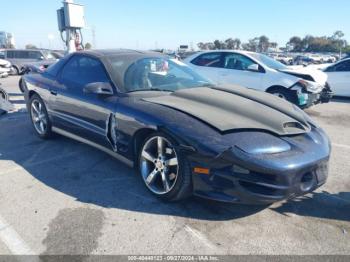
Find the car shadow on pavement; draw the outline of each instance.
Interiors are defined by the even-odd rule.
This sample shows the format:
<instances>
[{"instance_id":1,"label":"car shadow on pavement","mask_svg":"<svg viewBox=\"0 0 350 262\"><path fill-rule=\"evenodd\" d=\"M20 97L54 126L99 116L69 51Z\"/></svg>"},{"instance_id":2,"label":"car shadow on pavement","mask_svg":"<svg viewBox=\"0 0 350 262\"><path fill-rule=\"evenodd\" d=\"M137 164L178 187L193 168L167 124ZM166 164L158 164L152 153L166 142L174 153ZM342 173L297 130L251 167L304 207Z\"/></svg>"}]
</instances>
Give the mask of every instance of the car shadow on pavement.
<instances>
[{"instance_id":1,"label":"car shadow on pavement","mask_svg":"<svg viewBox=\"0 0 350 262\"><path fill-rule=\"evenodd\" d=\"M26 113L12 113L0 118L0 160L8 160L15 162L21 169L13 172L21 172L21 176L30 176L56 191L63 193L83 203L87 203L110 209L121 209L138 212L163 215L168 215L205 220L230 220L252 215L266 208L268 206L250 206L229 204L206 200L193 197L184 201L172 203L166 203L151 195L134 169L130 168L107 154L84 144L75 141L58 135L49 140L42 140L36 136Z\"/></svg>"},{"instance_id":2,"label":"car shadow on pavement","mask_svg":"<svg viewBox=\"0 0 350 262\"><path fill-rule=\"evenodd\" d=\"M11 160L25 170L13 172L20 172L24 180L26 176L33 177L55 191L63 193L74 198L79 202L92 204L109 209L121 209L138 212L163 215L168 215L205 220L212 220L219 221L236 219L253 215L267 208L267 206L248 206L235 204L221 203L200 199L193 197L185 201L174 203L165 203L150 194L135 170L128 167L106 154L84 144L59 136L49 140L41 140L35 135L27 114L23 113L12 113L0 119L0 160ZM292 212L300 215L336 219L349 220L350 200L349 193L340 193L346 195L346 202L343 196L335 196L324 192L322 193L315 193L311 196L287 202L276 208L271 206L271 210L284 214Z\"/></svg>"},{"instance_id":3,"label":"car shadow on pavement","mask_svg":"<svg viewBox=\"0 0 350 262\"><path fill-rule=\"evenodd\" d=\"M331 102L346 103L350 103L350 98L346 97L339 97L335 96L337 97L333 97L331 101Z\"/></svg>"},{"instance_id":4,"label":"car shadow on pavement","mask_svg":"<svg viewBox=\"0 0 350 262\"><path fill-rule=\"evenodd\" d=\"M277 207L270 209L287 216L291 213L301 216L305 216L312 217L345 221L350 222L350 192L342 192L334 194L329 193L325 191L320 192L314 192L302 197L296 198L284 203Z\"/></svg>"}]
</instances>

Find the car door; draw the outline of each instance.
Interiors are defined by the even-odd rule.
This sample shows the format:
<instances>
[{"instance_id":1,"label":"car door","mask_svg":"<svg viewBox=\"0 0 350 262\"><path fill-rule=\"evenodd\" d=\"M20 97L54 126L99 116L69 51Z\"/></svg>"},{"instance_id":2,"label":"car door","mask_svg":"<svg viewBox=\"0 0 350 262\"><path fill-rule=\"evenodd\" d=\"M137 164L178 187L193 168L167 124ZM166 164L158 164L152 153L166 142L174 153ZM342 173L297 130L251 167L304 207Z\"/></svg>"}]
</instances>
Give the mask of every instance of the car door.
<instances>
[{"instance_id":1,"label":"car door","mask_svg":"<svg viewBox=\"0 0 350 262\"><path fill-rule=\"evenodd\" d=\"M203 76L208 79L215 83L219 83L219 73L220 67L221 69L223 65L222 58L223 53L221 52L208 52L210 53L205 53L198 56L191 61L190 62L190 66L198 72Z\"/></svg>"},{"instance_id":2,"label":"car door","mask_svg":"<svg viewBox=\"0 0 350 262\"><path fill-rule=\"evenodd\" d=\"M112 109L113 105L110 101L111 96L94 94L84 92L84 87L89 84L97 82L109 83L112 84L108 75L103 65L98 59L84 55L73 55L70 59L64 66L59 75L57 83L51 91L52 99L52 110L56 120L54 125L76 135L104 146L108 147L109 145L106 135L107 131L108 122Z\"/></svg>"},{"instance_id":3,"label":"car door","mask_svg":"<svg viewBox=\"0 0 350 262\"><path fill-rule=\"evenodd\" d=\"M248 57L242 54L231 52L225 52L223 58L223 67L219 69L218 74L219 84L234 84L250 88L257 89L261 89L261 83L263 75L264 75L262 67L254 61Z\"/></svg>"},{"instance_id":4,"label":"car door","mask_svg":"<svg viewBox=\"0 0 350 262\"><path fill-rule=\"evenodd\" d=\"M333 91L337 96L350 96L350 59L348 60L342 61L333 66L330 67L325 70L328 76L328 80L327 80Z\"/></svg>"}]
</instances>

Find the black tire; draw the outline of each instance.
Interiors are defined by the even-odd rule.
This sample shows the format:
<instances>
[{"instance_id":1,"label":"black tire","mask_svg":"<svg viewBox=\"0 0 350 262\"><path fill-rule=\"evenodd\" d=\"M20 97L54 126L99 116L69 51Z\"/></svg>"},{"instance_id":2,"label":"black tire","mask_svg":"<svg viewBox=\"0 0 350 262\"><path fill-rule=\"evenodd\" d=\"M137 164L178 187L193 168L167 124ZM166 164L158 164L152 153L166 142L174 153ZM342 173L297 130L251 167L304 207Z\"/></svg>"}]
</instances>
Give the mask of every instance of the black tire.
<instances>
[{"instance_id":1,"label":"black tire","mask_svg":"<svg viewBox=\"0 0 350 262\"><path fill-rule=\"evenodd\" d=\"M6 91L1 88L0 89L0 96L3 100L8 101L9 99L9 97Z\"/></svg>"},{"instance_id":2,"label":"black tire","mask_svg":"<svg viewBox=\"0 0 350 262\"><path fill-rule=\"evenodd\" d=\"M143 163L142 154L143 150L147 142L157 137L161 137L170 142L173 146L178 144L173 138L166 134L161 132L155 132L147 137L143 142L138 148L140 148L138 156L138 165L137 167L142 180L144 181L145 185L151 193L162 200L171 202L175 201L179 201L187 198L192 195L192 180L191 169L187 159L182 152L177 150L178 149L173 148L178 161L177 162L178 164L177 177L170 191L163 194L156 193L151 190L147 184L142 173L142 161Z\"/></svg>"},{"instance_id":3,"label":"black tire","mask_svg":"<svg viewBox=\"0 0 350 262\"><path fill-rule=\"evenodd\" d=\"M21 78L20 77L19 84L19 88L22 93L26 93L25 92L27 89L23 79Z\"/></svg>"},{"instance_id":4,"label":"black tire","mask_svg":"<svg viewBox=\"0 0 350 262\"><path fill-rule=\"evenodd\" d=\"M19 69L15 66L12 66L11 70L11 74L14 75L19 75L20 73Z\"/></svg>"},{"instance_id":5,"label":"black tire","mask_svg":"<svg viewBox=\"0 0 350 262\"><path fill-rule=\"evenodd\" d=\"M294 92L282 87L275 87L277 88L273 88L269 90L268 89L268 93L272 94L290 102L294 104L298 105L298 99L295 93Z\"/></svg>"},{"instance_id":6,"label":"black tire","mask_svg":"<svg viewBox=\"0 0 350 262\"><path fill-rule=\"evenodd\" d=\"M33 128L35 132L39 137L43 139L47 139L51 138L53 134L52 131L52 125L46 108L45 104L39 95L35 94L33 95L32 95L29 101L29 113ZM43 132L39 132L38 129L35 124L34 121L33 108L32 110L33 103L40 103L42 107L42 109L41 111L44 116L43 117L46 121L46 126Z\"/></svg>"}]
</instances>

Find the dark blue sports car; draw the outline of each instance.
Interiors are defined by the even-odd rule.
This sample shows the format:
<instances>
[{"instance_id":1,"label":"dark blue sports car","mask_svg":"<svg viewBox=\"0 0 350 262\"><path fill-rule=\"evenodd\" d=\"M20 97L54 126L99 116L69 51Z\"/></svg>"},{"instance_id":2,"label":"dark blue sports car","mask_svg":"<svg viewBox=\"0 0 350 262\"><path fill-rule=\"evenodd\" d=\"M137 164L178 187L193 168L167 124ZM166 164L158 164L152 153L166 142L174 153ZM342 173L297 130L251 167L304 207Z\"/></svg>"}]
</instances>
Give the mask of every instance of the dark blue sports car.
<instances>
[{"instance_id":1,"label":"dark blue sports car","mask_svg":"<svg viewBox=\"0 0 350 262\"><path fill-rule=\"evenodd\" d=\"M312 191L325 183L328 173L328 164L330 153L330 142L323 130L319 127L299 108L279 98L266 93L236 86L215 86L182 63L158 53L123 50L102 50L75 53L65 57L42 73L24 75L23 80L26 86L25 97L35 132L42 138L49 138L54 132L86 143L102 150L138 169L147 188L156 196L169 201L184 199L192 194L206 198L236 203L266 204L295 197Z\"/></svg>"}]
</instances>

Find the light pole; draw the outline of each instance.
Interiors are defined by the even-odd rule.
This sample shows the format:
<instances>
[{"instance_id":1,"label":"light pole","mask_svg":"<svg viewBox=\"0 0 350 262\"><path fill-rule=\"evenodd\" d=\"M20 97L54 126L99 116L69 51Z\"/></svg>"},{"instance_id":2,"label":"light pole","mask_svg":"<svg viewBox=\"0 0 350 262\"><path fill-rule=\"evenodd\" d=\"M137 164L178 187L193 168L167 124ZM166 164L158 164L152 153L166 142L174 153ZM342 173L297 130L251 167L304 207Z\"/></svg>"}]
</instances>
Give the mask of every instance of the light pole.
<instances>
[{"instance_id":1,"label":"light pole","mask_svg":"<svg viewBox=\"0 0 350 262\"><path fill-rule=\"evenodd\" d=\"M50 51L51 49L52 40L54 39L54 35L52 34L48 34L49 47Z\"/></svg>"}]
</instances>

